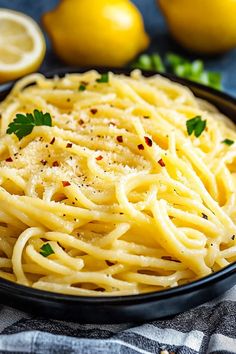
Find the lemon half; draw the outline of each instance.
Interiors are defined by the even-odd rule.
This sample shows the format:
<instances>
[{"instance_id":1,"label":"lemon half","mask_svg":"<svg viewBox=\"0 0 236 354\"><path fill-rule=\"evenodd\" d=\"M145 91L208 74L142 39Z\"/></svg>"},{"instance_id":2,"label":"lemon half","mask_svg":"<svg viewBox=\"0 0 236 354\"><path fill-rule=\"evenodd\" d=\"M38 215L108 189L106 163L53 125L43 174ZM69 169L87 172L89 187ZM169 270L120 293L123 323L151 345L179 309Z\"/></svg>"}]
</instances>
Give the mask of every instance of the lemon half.
<instances>
[{"instance_id":1,"label":"lemon half","mask_svg":"<svg viewBox=\"0 0 236 354\"><path fill-rule=\"evenodd\" d=\"M14 79L37 70L41 64L45 54L46 47L43 35L39 27L33 19L21 13L6 9L0 9L0 34L1 32L0 41L0 83L6 81Z\"/></svg>"}]
</instances>

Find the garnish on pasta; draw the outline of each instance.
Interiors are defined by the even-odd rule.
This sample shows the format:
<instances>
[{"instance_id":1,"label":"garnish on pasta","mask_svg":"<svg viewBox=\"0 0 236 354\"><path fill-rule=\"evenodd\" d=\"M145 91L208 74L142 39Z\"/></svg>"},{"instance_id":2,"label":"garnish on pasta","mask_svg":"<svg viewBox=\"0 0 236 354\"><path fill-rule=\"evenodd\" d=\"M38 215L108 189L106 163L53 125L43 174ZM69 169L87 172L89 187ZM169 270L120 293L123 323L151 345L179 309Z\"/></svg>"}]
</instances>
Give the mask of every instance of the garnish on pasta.
<instances>
[{"instance_id":1,"label":"garnish on pasta","mask_svg":"<svg viewBox=\"0 0 236 354\"><path fill-rule=\"evenodd\" d=\"M98 77L96 80L97 83L108 83L109 81L109 73L102 73L99 79Z\"/></svg>"},{"instance_id":2,"label":"garnish on pasta","mask_svg":"<svg viewBox=\"0 0 236 354\"><path fill-rule=\"evenodd\" d=\"M80 84L79 89L79 91L85 91L86 90L86 86L82 84Z\"/></svg>"},{"instance_id":3,"label":"garnish on pasta","mask_svg":"<svg viewBox=\"0 0 236 354\"><path fill-rule=\"evenodd\" d=\"M222 143L226 144L226 145L230 146L234 144L234 141L230 139L227 138L223 140Z\"/></svg>"},{"instance_id":4,"label":"garnish on pasta","mask_svg":"<svg viewBox=\"0 0 236 354\"><path fill-rule=\"evenodd\" d=\"M7 134L11 134L14 133L18 138L20 140L24 137L30 134L35 126L52 126L52 122L51 117L49 113L44 113L36 109L31 113L21 114L17 113L15 118L14 118L13 122L10 123L7 130Z\"/></svg>"},{"instance_id":5,"label":"garnish on pasta","mask_svg":"<svg viewBox=\"0 0 236 354\"><path fill-rule=\"evenodd\" d=\"M48 243L44 244L40 249L40 254L45 257L49 257L48 256L55 253L50 244Z\"/></svg>"},{"instance_id":6,"label":"garnish on pasta","mask_svg":"<svg viewBox=\"0 0 236 354\"><path fill-rule=\"evenodd\" d=\"M200 116L196 116L186 121L186 124L188 135L190 135L194 132L195 137L199 137L205 129L206 127L206 120L202 120L202 117Z\"/></svg>"}]
</instances>

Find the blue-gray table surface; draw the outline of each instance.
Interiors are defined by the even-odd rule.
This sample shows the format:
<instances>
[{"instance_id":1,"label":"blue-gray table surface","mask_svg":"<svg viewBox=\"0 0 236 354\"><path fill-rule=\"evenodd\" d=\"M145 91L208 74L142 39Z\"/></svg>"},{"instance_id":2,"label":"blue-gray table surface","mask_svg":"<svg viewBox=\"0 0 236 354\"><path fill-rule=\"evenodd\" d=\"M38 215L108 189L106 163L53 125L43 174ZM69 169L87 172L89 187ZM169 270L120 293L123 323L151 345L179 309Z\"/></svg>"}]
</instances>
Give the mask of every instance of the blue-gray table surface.
<instances>
[{"instance_id":1,"label":"blue-gray table surface","mask_svg":"<svg viewBox=\"0 0 236 354\"><path fill-rule=\"evenodd\" d=\"M181 54L188 55L173 41L168 33L167 27L164 19L156 5L156 0L133 0L133 1L141 11L143 15L146 29L152 39L150 51L156 51L162 54L164 54L169 51ZM206 66L209 70L218 71L223 74L223 82L224 90L228 92L232 95L236 96L236 48L226 54L210 58L204 58ZM35 18L39 24L43 13L55 7L59 1L57 0L0 0L0 7L4 7L9 8L23 12ZM46 56L42 66L42 70L47 70L54 69L65 66L52 51L49 41L47 39L48 48ZM190 56L191 60L199 56Z\"/></svg>"},{"instance_id":2,"label":"blue-gray table surface","mask_svg":"<svg viewBox=\"0 0 236 354\"><path fill-rule=\"evenodd\" d=\"M81 325L78 318L78 323L73 323L53 320L37 317L5 307L0 308L0 353L34 353L51 354L55 353L106 354L117 354L160 353L163 349L179 354L236 354L236 285L222 297L184 313L178 315L171 319L162 320L141 324L101 325ZM164 20L157 8L154 0L133 0L143 13L146 28L152 39L150 51L157 51L164 55L168 50L183 54L180 48L173 42L168 34ZM236 97L236 73L235 69L236 55L236 49L224 55L206 60L207 68L222 72L224 78L223 82L225 90ZM33 17L40 23L41 15L56 5L59 0L0 0L0 7L5 7L24 12ZM56 69L64 65L54 54L49 44L47 54L42 66L42 70Z\"/></svg>"}]
</instances>

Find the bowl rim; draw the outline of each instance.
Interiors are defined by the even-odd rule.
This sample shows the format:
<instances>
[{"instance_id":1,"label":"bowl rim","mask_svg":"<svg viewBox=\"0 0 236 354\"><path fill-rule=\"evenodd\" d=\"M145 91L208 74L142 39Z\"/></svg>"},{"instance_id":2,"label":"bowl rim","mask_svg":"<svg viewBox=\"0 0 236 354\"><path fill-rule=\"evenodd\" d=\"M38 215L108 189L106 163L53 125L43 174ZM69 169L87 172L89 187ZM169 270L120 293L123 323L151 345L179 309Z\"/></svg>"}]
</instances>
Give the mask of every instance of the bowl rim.
<instances>
[{"instance_id":1,"label":"bowl rim","mask_svg":"<svg viewBox=\"0 0 236 354\"><path fill-rule=\"evenodd\" d=\"M191 282L171 288L145 293L125 295L107 295L95 296L73 295L38 289L26 286L0 277L0 290L9 290L14 295L40 298L46 301L69 302L78 302L86 304L96 304L98 305L120 303L124 304L155 301L170 298L200 290L206 286L210 286L236 273L236 261L216 272L215 272ZM187 86L191 91L191 88L200 90L211 95L222 99L230 103L236 108L236 98L227 93L215 89L192 81L187 79L178 77L172 74L141 70L142 74L147 77L157 75L167 78L174 82ZM111 71L117 74L123 74L128 75L135 69L123 68L124 69L117 68L85 67L86 68L68 67L60 68L39 72L49 78L57 75L62 77L68 73L82 73L91 70L96 70L100 73ZM18 82L21 78L0 85L0 94L8 94L16 82ZM0 97L0 103L2 100Z\"/></svg>"}]
</instances>

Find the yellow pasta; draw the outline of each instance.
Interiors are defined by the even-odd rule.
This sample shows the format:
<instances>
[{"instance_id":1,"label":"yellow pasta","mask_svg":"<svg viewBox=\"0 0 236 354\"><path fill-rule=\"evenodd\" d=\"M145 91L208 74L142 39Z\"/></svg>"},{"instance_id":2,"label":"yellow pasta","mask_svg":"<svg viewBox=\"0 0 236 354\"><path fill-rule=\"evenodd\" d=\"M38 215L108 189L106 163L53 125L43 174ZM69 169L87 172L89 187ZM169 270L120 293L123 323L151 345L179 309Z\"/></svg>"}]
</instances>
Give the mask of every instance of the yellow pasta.
<instances>
[{"instance_id":1,"label":"yellow pasta","mask_svg":"<svg viewBox=\"0 0 236 354\"><path fill-rule=\"evenodd\" d=\"M40 74L33 74L19 81L0 105L1 121L0 156L0 277L35 288L68 294L93 296L106 295L124 295L155 291L188 283L222 268L236 260L236 143L236 129L232 122L220 113L211 105L195 97L189 89L160 76L145 78L137 69L128 76L109 73L108 82L99 82L100 74L94 71L49 79ZM33 113L35 109L52 116L52 126L36 126L21 139L6 131L17 114ZM198 137L187 130L187 122L195 116L207 122Z\"/></svg>"}]
</instances>

